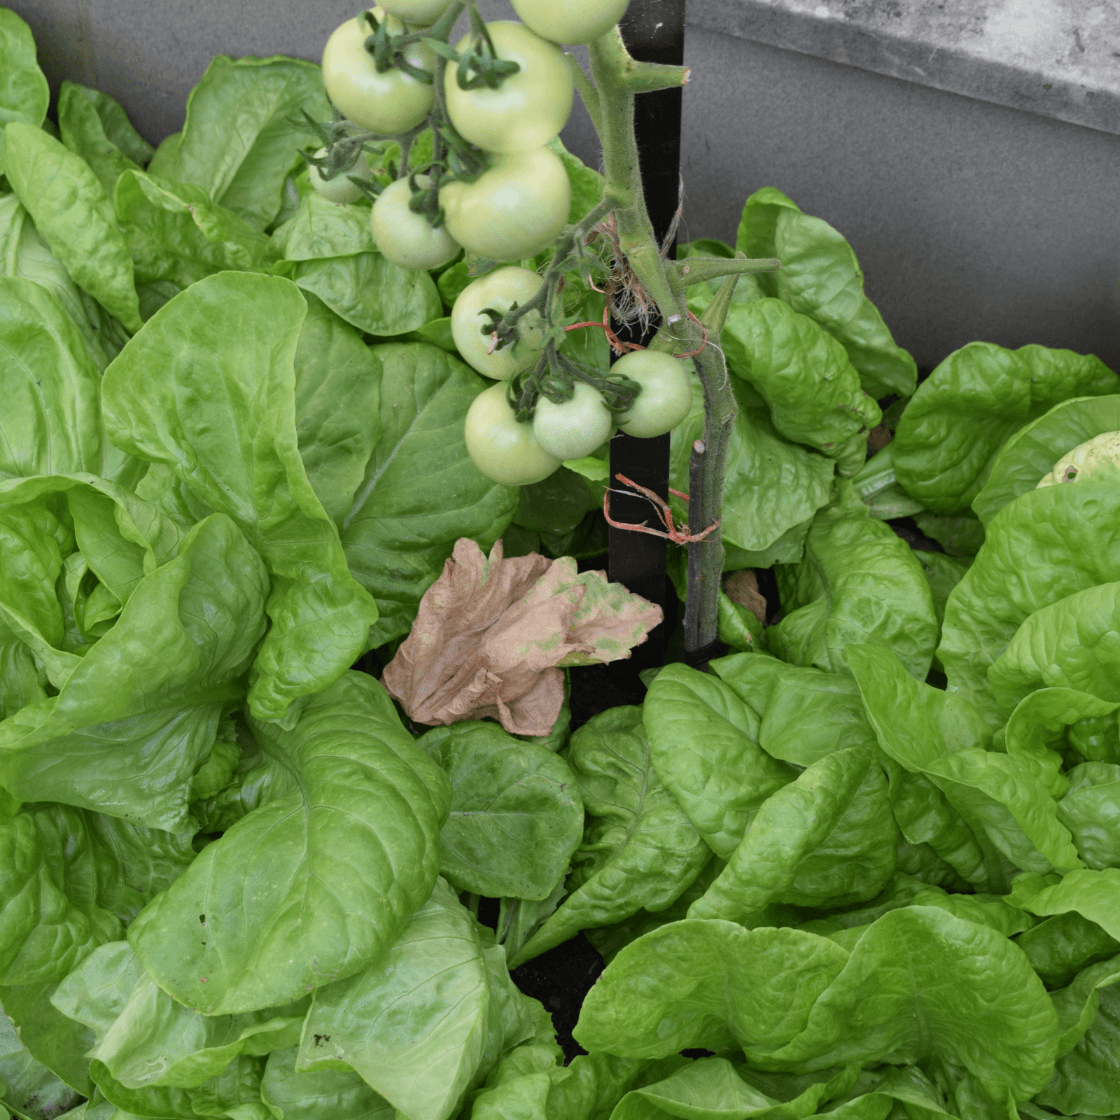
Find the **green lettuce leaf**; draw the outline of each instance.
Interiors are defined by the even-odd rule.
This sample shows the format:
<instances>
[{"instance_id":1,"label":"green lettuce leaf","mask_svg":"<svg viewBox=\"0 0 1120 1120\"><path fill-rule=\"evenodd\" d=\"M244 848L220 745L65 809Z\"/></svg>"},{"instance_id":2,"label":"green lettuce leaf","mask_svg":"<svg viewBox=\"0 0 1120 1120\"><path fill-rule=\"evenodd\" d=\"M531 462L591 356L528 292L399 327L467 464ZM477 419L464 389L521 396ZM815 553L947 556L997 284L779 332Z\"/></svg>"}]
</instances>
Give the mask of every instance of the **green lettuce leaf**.
<instances>
[{"instance_id":1,"label":"green lettuce leaf","mask_svg":"<svg viewBox=\"0 0 1120 1120\"><path fill-rule=\"evenodd\" d=\"M920 386L901 416L893 446L897 478L905 490L937 515L966 512L988 479L994 458L1010 436L1029 421L1035 420L1061 401L1074 396L1101 396L1120 392L1120 380L1095 356L1031 345L1012 351L987 342L973 342L947 357Z\"/></svg>"},{"instance_id":2,"label":"green lettuce leaf","mask_svg":"<svg viewBox=\"0 0 1120 1120\"><path fill-rule=\"evenodd\" d=\"M1010 862L1024 870L1046 873L1053 867L1071 869L1082 866L1068 830L1061 823L1046 771L1029 756L1002 754L989 750L990 740L984 720L966 700L912 680L890 654L870 645L850 650L852 668L883 752L911 773L925 776L938 787L980 841L985 836Z\"/></svg>"},{"instance_id":3,"label":"green lettuce leaf","mask_svg":"<svg viewBox=\"0 0 1120 1120\"><path fill-rule=\"evenodd\" d=\"M344 1069L328 1069L312 1071L296 1071L297 1047L272 1052L269 1056L261 1084L261 1098L278 1120L320 1120L327 1116L340 1120L393 1120L398 1115L396 1109L366 1084L358 1074Z\"/></svg>"},{"instance_id":4,"label":"green lettuce leaf","mask_svg":"<svg viewBox=\"0 0 1120 1120\"><path fill-rule=\"evenodd\" d=\"M383 434L365 468L362 481L342 521L342 541L353 576L378 600L380 616L370 633L369 644L376 647L409 632L422 596L442 571L459 537L471 537L485 551L500 537L518 505L519 489L494 483L479 472L467 453L462 426L469 406L485 382L457 358L423 343L377 345L372 351L380 365L380 420Z\"/></svg>"},{"instance_id":5,"label":"green lettuce leaf","mask_svg":"<svg viewBox=\"0 0 1120 1120\"><path fill-rule=\"evenodd\" d=\"M344 257L377 251L371 228L369 208L361 201L343 206L332 203L312 189L302 196L296 213L273 232L272 241L278 253L286 261L299 262Z\"/></svg>"},{"instance_id":6,"label":"green lettuce leaf","mask_svg":"<svg viewBox=\"0 0 1120 1120\"><path fill-rule=\"evenodd\" d=\"M115 442L143 459L171 467L196 500L233 518L265 559L273 582L266 609L272 624L254 664L250 706L257 718L292 719L291 704L330 685L362 653L377 612L372 599L351 577L336 529L312 489L299 456L295 422L295 354L307 304L289 281L246 273L223 273L198 281L157 313L111 365L102 384L106 426Z\"/></svg>"},{"instance_id":7,"label":"green lettuce leaf","mask_svg":"<svg viewBox=\"0 0 1120 1120\"><path fill-rule=\"evenodd\" d=\"M381 685L365 674L347 673L330 688L311 698L292 732L256 723L253 728L263 752L275 760L279 773L261 804L200 853L186 874L142 911L129 929L129 940L151 974L177 1001L208 1014L233 1014L282 1005L319 986L354 974L381 958L431 891L438 869L438 836L449 800L446 777L414 745Z\"/></svg>"},{"instance_id":8,"label":"green lettuce leaf","mask_svg":"<svg viewBox=\"0 0 1120 1120\"><path fill-rule=\"evenodd\" d=\"M1068 1053L1059 1057L1052 1078L1034 1099L1036 1103L1065 1115L1084 1115L1101 1116L1115 1114L1120 1108L1120 992L1114 986L1092 992L1098 1002L1098 1008L1087 1029Z\"/></svg>"},{"instance_id":9,"label":"green lettuce leaf","mask_svg":"<svg viewBox=\"0 0 1120 1120\"><path fill-rule=\"evenodd\" d=\"M1075 767L1070 773L1070 789L1059 802L1059 818L1070 831L1082 859L1090 869L1099 870L1108 867L1120 867L1120 782L1120 766L1113 763L1088 762Z\"/></svg>"},{"instance_id":10,"label":"green lettuce leaf","mask_svg":"<svg viewBox=\"0 0 1120 1120\"><path fill-rule=\"evenodd\" d=\"M139 164L124 154L109 137L97 103L87 95L92 94L98 96L96 91L65 81L60 86L58 98L58 116L60 137L67 148L84 159L101 183L107 196L111 199L120 175L129 170L139 170ZM125 124L131 129L123 110L117 105ZM110 103L112 98L102 95Z\"/></svg>"},{"instance_id":11,"label":"green lettuce leaf","mask_svg":"<svg viewBox=\"0 0 1120 1120\"><path fill-rule=\"evenodd\" d=\"M861 390L859 376L841 344L808 316L799 314L781 299L766 298L744 305L733 305L722 338L730 370L751 384L767 403L775 429L789 441L806 445L837 461L842 474L854 474L866 459L866 431L881 420L881 412L874 400Z\"/></svg>"},{"instance_id":12,"label":"green lettuce leaf","mask_svg":"<svg viewBox=\"0 0 1120 1120\"><path fill-rule=\"evenodd\" d=\"M754 1070L738 1071L726 1058L703 1058L682 1067L669 1078L630 1093L612 1115L612 1120L665 1120L671 1116L695 1120L799 1120L809 1114L841 1120L886 1120L897 1100L903 1107L902 1115L929 1118L946 1115L938 1088L914 1066L861 1074L853 1067L811 1083L791 1099L783 1100L770 1096L751 1082L760 1079Z\"/></svg>"},{"instance_id":13,"label":"green lettuce leaf","mask_svg":"<svg viewBox=\"0 0 1120 1120\"><path fill-rule=\"evenodd\" d=\"M662 669L649 688L643 707L643 722L650 749L650 757L657 774L712 850L726 860L735 851L755 814L769 796L796 778L794 768L772 758L758 745L759 719L723 681L680 664L671 664Z\"/></svg>"},{"instance_id":14,"label":"green lettuce leaf","mask_svg":"<svg viewBox=\"0 0 1120 1120\"><path fill-rule=\"evenodd\" d=\"M268 273L279 259L268 238L233 212L214 202L203 188L153 177L137 169L126 170L115 184L114 205L133 259L136 278L147 319L173 295L206 276L226 270Z\"/></svg>"},{"instance_id":15,"label":"green lettuce leaf","mask_svg":"<svg viewBox=\"0 0 1120 1120\"><path fill-rule=\"evenodd\" d=\"M871 1062L924 1063L955 1081L963 1067L994 1102L1029 1099L1051 1075L1058 1042L1058 1019L1050 999L1022 953L997 931L958 918L941 909L913 906L889 912L870 926L849 952L829 940L794 929L744 929L728 922L688 920L657 930L619 952L585 1001L575 1033L581 1044L637 1056L657 1056L695 1045L717 1050L741 1045L752 1067L803 1072ZM687 973L680 972L680 959L690 960Z\"/></svg>"},{"instance_id":16,"label":"green lettuce leaf","mask_svg":"<svg viewBox=\"0 0 1120 1120\"><path fill-rule=\"evenodd\" d=\"M574 733L566 757L576 778L590 820L573 859L573 870L567 881L568 896L510 961L516 966L576 935L581 929L609 925L627 918L641 910L658 911L670 906L702 870L710 852L652 766L650 746L643 728L641 707L626 706L609 709L595 716Z\"/></svg>"},{"instance_id":17,"label":"green lettuce leaf","mask_svg":"<svg viewBox=\"0 0 1120 1120\"><path fill-rule=\"evenodd\" d=\"M262 1055L297 1045L309 1003L308 998L281 1008L266 1009L240 1015L204 1016L177 1003L141 968L119 1014L100 1038L89 1057L102 1064L117 1083L132 1090L164 1086L192 1089L221 1074L234 1059L241 1054ZM128 944L115 943L102 949L113 949L111 967L120 968L119 955ZM88 971L92 957L82 971Z\"/></svg>"},{"instance_id":18,"label":"green lettuce leaf","mask_svg":"<svg viewBox=\"0 0 1120 1120\"><path fill-rule=\"evenodd\" d=\"M502 1052L527 1037L534 1031L527 1007L507 975L503 949L483 942L477 925L444 882L438 880L429 901L416 913L383 962L317 992L304 1029L297 1069L336 1068L339 1061L357 1071L365 1081L411 1120L445 1120L457 1112L468 1089L486 1074Z\"/></svg>"},{"instance_id":19,"label":"green lettuce leaf","mask_svg":"<svg viewBox=\"0 0 1120 1120\"><path fill-rule=\"evenodd\" d=\"M0 194L0 275L33 281L55 297L81 335L91 359L101 372L129 338L122 325L76 284L62 263L51 251L36 229L30 215L14 194Z\"/></svg>"},{"instance_id":20,"label":"green lettuce leaf","mask_svg":"<svg viewBox=\"0 0 1120 1120\"><path fill-rule=\"evenodd\" d=\"M1113 957L1120 949L1120 943L1111 937L1098 925L1075 911L1068 911L1042 921L1019 936L1016 942L1047 987L1053 989L1069 984L1080 972L1089 966Z\"/></svg>"},{"instance_id":21,"label":"green lettuce leaf","mask_svg":"<svg viewBox=\"0 0 1120 1120\"><path fill-rule=\"evenodd\" d=\"M213 201L234 212L254 228L264 230L280 212L284 179L291 170L300 165L298 151L308 140L294 122L300 122L302 110L318 120L331 118L319 66L302 60L281 57L232 59L218 54L188 98L185 125L176 143L156 153L149 170L156 176L203 188Z\"/></svg>"},{"instance_id":22,"label":"green lettuce leaf","mask_svg":"<svg viewBox=\"0 0 1120 1120\"><path fill-rule=\"evenodd\" d=\"M873 641L895 653L911 675L922 681L927 676L938 635L936 616L928 583L910 548L885 524L871 517L848 483L842 492L840 502L817 513L807 540L805 558L797 568L778 568L779 590L785 618L767 631L770 649L785 661L842 673L848 671L846 650L854 643Z\"/></svg>"},{"instance_id":23,"label":"green lettuce leaf","mask_svg":"<svg viewBox=\"0 0 1120 1120\"><path fill-rule=\"evenodd\" d=\"M189 835L140 828L111 817L58 805L32 805L0 824L5 860L0 877L0 960L6 985L32 985L57 982L98 946L122 936L125 924L132 920L149 899L176 880L194 858Z\"/></svg>"},{"instance_id":24,"label":"green lettuce leaf","mask_svg":"<svg viewBox=\"0 0 1120 1120\"><path fill-rule=\"evenodd\" d=\"M17 121L6 126L5 172L17 197L34 219L38 231L78 285L133 332L141 326L131 258L110 201L98 179L85 161L43 130Z\"/></svg>"},{"instance_id":25,"label":"green lettuce leaf","mask_svg":"<svg viewBox=\"0 0 1120 1120\"><path fill-rule=\"evenodd\" d=\"M1072 398L1057 404L1046 413L1018 430L1006 441L993 462L987 481L972 502L972 509L985 524L1003 507L1028 490L1034 489L1064 455L1098 435L1120 429L1120 395Z\"/></svg>"},{"instance_id":26,"label":"green lettuce leaf","mask_svg":"<svg viewBox=\"0 0 1120 1120\"><path fill-rule=\"evenodd\" d=\"M542 900L548 897L563 879L571 857L583 834L584 811L577 786L565 760L543 746L518 740L493 723L466 721L428 732L417 743L447 772L451 785L451 812L440 834L440 872L456 889L490 897Z\"/></svg>"},{"instance_id":27,"label":"green lettuce leaf","mask_svg":"<svg viewBox=\"0 0 1120 1120\"><path fill-rule=\"evenodd\" d=\"M874 898L894 874L898 833L887 797L887 783L872 751L858 747L832 753L810 766L795 781L772 794L761 806L722 873L688 911L689 918L724 918L744 925L767 924L763 913L772 902L824 909L848 906Z\"/></svg>"},{"instance_id":28,"label":"green lettuce leaf","mask_svg":"<svg viewBox=\"0 0 1120 1120\"><path fill-rule=\"evenodd\" d=\"M709 663L709 669L722 679L759 718L758 744L773 758L805 768L834 752L857 746L875 746L875 734L867 720L858 686L851 678L809 667L794 666L767 655L751 653L718 658Z\"/></svg>"},{"instance_id":29,"label":"green lettuce leaf","mask_svg":"<svg viewBox=\"0 0 1120 1120\"><path fill-rule=\"evenodd\" d=\"M346 256L300 261L292 276L300 288L314 294L343 319L364 332L381 337L397 336L416 330L442 315L442 306L435 283L427 272L403 269L376 252L363 252Z\"/></svg>"},{"instance_id":30,"label":"green lettuce leaf","mask_svg":"<svg viewBox=\"0 0 1120 1120\"><path fill-rule=\"evenodd\" d=\"M20 1038L4 1010L0 1006L0 1110L11 1109L17 1117L25 1117L29 1120L50 1120L78 1106L82 1095L66 1084L46 1067L35 1059ZM4 27L0 23L0 34Z\"/></svg>"},{"instance_id":31,"label":"green lettuce leaf","mask_svg":"<svg viewBox=\"0 0 1120 1120\"><path fill-rule=\"evenodd\" d=\"M1049 916L1075 912L1097 925L1111 937L1120 940L1120 869L1107 868L1102 870L1074 870L1060 877L1028 873L1017 877L1013 885L1010 902L1036 915Z\"/></svg>"},{"instance_id":32,"label":"green lettuce leaf","mask_svg":"<svg viewBox=\"0 0 1120 1120\"><path fill-rule=\"evenodd\" d=\"M866 393L876 399L892 394L907 395L913 392L918 374L913 358L896 344L877 310L863 292L863 275L853 251L841 234L821 219L805 214L781 191L768 187L755 192L745 202L735 247L751 258L776 257L783 263L779 272L758 274L755 278L764 295L784 299L794 310L815 320L843 344L852 365L858 370Z\"/></svg>"},{"instance_id":33,"label":"green lettuce leaf","mask_svg":"<svg viewBox=\"0 0 1120 1120\"><path fill-rule=\"evenodd\" d=\"M154 149L135 129L122 106L113 97L99 90L71 82L64 82L59 92L64 88L72 95L79 95L93 105L97 113L106 140L117 148L123 156L140 166L147 164L154 154Z\"/></svg>"},{"instance_id":34,"label":"green lettuce leaf","mask_svg":"<svg viewBox=\"0 0 1120 1120\"><path fill-rule=\"evenodd\" d=\"M223 707L244 696L244 677L264 628L263 608L268 579L263 564L228 517L216 514L191 530L177 557L140 579L121 612L120 619L72 669L58 696L28 706L0 724L0 781L22 800L53 800L118 816L149 827L177 830L185 822L191 775L213 745Z\"/></svg>"},{"instance_id":35,"label":"green lettuce leaf","mask_svg":"<svg viewBox=\"0 0 1120 1120\"><path fill-rule=\"evenodd\" d=\"M1004 711L1010 712L1026 695L1039 688L1062 688L1087 693L1107 702L1120 703L1120 582L1110 582L1087 588L1041 608L1027 617L997 659L988 667L988 677L994 697Z\"/></svg>"},{"instance_id":36,"label":"green lettuce leaf","mask_svg":"<svg viewBox=\"0 0 1120 1120\"><path fill-rule=\"evenodd\" d=\"M995 727L1003 721L988 682L987 671L1007 647L1018 628L1032 613L1084 589L1120 580L1120 539L1112 531L1120 515L1120 488L1091 479L1074 486L1053 486L1031 491L1000 510L989 523L984 547L948 599L938 656L945 670L950 689L972 701Z\"/></svg>"},{"instance_id":37,"label":"green lettuce leaf","mask_svg":"<svg viewBox=\"0 0 1120 1120\"><path fill-rule=\"evenodd\" d=\"M381 372L377 359L356 330L343 321L313 295L306 294L307 309L295 355L295 419L300 455L310 482L323 507L341 532L343 520L365 475L366 466L382 435L379 409Z\"/></svg>"},{"instance_id":38,"label":"green lettuce leaf","mask_svg":"<svg viewBox=\"0 0 1120 1120\"><path fill-rule=\"evenodd\" d=\"M4 174L4 125L12 121L22 121L38 128L45 119L50 97L48 83L37 62L36 47L32 33L26 22L15 11L5 8L0 10L0 174Z\"/></svg>"},{"instance_id":39,"label":"green lettuce leaf","mask_svg":"<svg viewBox=\"0 0 1120 1120\"><path fill-rule=\"evenodd\" d=\"M717 1051L760 1044L776 1048L803 1033L816 1000L842 972L850 957L847 951L826 938L789 928L746 929L729 921L688 919L659 927L620 950L585 998L574 1034L583 1047L636 1058L664 1057L695 1046Z\"/></svg>"},{"instance_id":40,"label":"green lettuce leaf","mask_svg":"<svg viewBox=\"0 0 1120 1120\"><path fill-rule=\"evenodd\" d=\"M100 371L91 358L78 328L50 291L29 280L0 278L0 379L5 403L0 419L0 478L87 472L113 480L136 472L132 460L107 441L102 421L100 401Z\"/></svg>"}]
</instances>

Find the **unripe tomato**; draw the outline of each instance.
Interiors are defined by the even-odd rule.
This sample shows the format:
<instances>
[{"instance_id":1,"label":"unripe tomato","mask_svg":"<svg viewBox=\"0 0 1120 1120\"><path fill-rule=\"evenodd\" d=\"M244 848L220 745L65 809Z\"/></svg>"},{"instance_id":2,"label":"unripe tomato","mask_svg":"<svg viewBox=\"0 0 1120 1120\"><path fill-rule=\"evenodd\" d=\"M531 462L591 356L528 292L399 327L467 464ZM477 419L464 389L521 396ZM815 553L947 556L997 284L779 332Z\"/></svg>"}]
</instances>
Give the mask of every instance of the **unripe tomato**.
<instances>
[{"instance_id":1,"label":"unripe tomato","mask_svg":"<svg viewBox=\"0 0 1120 1120\"><path fill-rule=\"evenodd\" d=\"M643 350L630 352L613 364L611 373L624 375L642 386L642 390L629 410L617 417L620 429L630 435L642 438L651 438L669 432L687 416L692 404L692 387L689 375L689 365L667 353L656 351Z\"/></svg>"},{"instance_id":2,"label":"unripe tomato","mask_svg":"<svg viewBox=\"0 0 1120 1120\"><path fill-rule=\"evenodd\" d=\"M512 6L527 26L545 39L564 44L587 44L607 33L622 17L626 11L629 0L511 0Z\"/></svg>"},{"instance_id":3,"label":"unripe tomato","mask_svg":"<svg viewBox=\"0 0 1120 1120\"><path fill-rule=\"evenodd\" d=\"M434 89L394 67L380 74L364 44L371 30L363 19L354 18L341 25L328 39L322 58L323 81L330 100L342 115L361 127L384 136L399 135L414 128L427 118L434 101ZM404 55L410 64L428 71L434 70L435 57L432 51L420 42L405 48ZM400 20L376 7L372 12L379 20L388 19L391 32L397 35L406 31Z\"/></svg>"},{"instance_id":4,"label":"unripe tomato","mask_svg":"<svg viewBox=\"0 0 1120 1120\"><path fill-rule=\"evenodd\" d=\"M532 152L493 156L487 171L473 183L457 181L442 186L439 197L450 233L467 250L489 260L505 263L529 258L551 246L567 223L571 194L570 183L562 161L549 148L539 148Z\"/></svg>"},{"instance_id":5,"label":"unripe tomato","mask_svg":"<svg viewBox=\"0 0 1120 1120\"><path fill-rule=\"evenodd\" d=\"M419 27L429 27L441 17L450 5L451 0L383 0L382 6L386 11L411 25Z\"/></svg>"},{"instance_id":6,"label":"unripe tomato","mask_svg":"<svg viewBox=\"0 0 1120 1120\"><path fill-rule=\"evenodd\" d=\"M424 214L410 210L411 189L408 178L397 180L384 189L373 205L370 222L373 235L379 250L391 262L403 268L415 270L426 270L436 268L448 262L458 253L460 246L451 236L445 226L433 227ZM428 176L416 176L417 185L426 189L429 184Z\"/></svg>"},{"instance_id":7,"label":"unripe tomato","mask_svg":"<svg viewBox=\"0 0 1120 1120\"><path fill-rule=\"evenodd\" d=\"M578 459L591 454L610 436L612 417L599 392L592 386L582 382L575 382L573 398L558 405L542 395L538 400L533 421L533 432L539 444L548 452L562 460Z\"/></svg>"},{"instance_id":8,"label":"unripe tomato","mask_svg":"<svg viewBox=\"0 0 1120 1120\"><path fill-rule=\"evenodd\" d=\"M308 165L309 180L312 187L319 195L336 204L344 204L356 201L363 196L362 190L351 181L351 177L369 180L372 176L372 171L367 160L362 154L352 168L335 176L331 180L324 179L319 169L314 164ZM326 154L326 148L321 148L314 154L320 158Z\"/></svg>"},{"instance_id":9,"label":"unripe tomato","mask_svg":"<svg viewBox=\"0 0 1120 1120\"><path fill-rule=\"evenodd\" d=\"M458 85L456 65L448 65L445 74L445 90L448 113L455 128L471 143L489 152L502 153L525 152L538 148L558 134L570 116L573 99L573 78L561 50L520 23L512 21L497 21L486 25L499 59L519 63L520 72L503 79L497 89L483 88L464 90ZM462 54L474 40L469 34L458 43L456 49Z\"/></svg>"},{"instance_id":10,"label":"unripe tomato","mask_svg":"<svg viewBox=\"0 0 1120 1120\"><path fill-rule=\"evenodd\" d=\"M504 380L536 363L543 342L540 313L534 310L527 313L518 323L520 337L515 347L506 347L489 354L491 318L480 313L487 308L492 308L505 315L515 303L520 307L538 292L543 282L538 274L517 266L506 266L474 281L461 292L454 305L451 316L452 335L460 355L477 371L490 378Z\"/></svg>"},{"instance_id":11,"label":"unripe tomato","mask_svg":"<svg viewBox=\"0 0 1120 1120\"><path fill-rule=\"evenodd\" d=\"M534 437L531 424L519 423L506 397L506 384L499 381L476 397L469 409L465 420L464 437L469 454L480 471L494 481L511 486L529 485L547 478L561 465L561 461L543 449Z\"/></svg>"}]
</instances>

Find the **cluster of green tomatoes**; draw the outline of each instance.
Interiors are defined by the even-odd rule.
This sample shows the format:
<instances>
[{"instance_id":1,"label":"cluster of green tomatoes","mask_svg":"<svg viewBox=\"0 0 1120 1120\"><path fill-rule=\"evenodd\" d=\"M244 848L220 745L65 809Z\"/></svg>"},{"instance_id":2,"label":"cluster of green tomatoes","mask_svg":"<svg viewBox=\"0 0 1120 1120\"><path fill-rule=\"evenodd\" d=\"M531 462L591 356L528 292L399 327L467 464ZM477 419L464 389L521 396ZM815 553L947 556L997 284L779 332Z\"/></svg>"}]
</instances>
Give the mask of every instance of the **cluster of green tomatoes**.
<instances>
[{"instance_id":1,"label":"cluster of green tomatoes","mask_svg":"<svg viewBox=\"0 0 1120 1120\"><path fill-rule=\"evenodd\" d=\"M423 32L446 31L454 16L451 0L382 0L381 5L341 25L327 41L322 62L325 89L340 116L378 137L403 137L424 126L437 106L438 144L432 167L397 178L376 195L370 225L381 254L403 268L431 270L448 264L461 250L501 266L470 284L454 303L451 325L456 346L467 363L497 383L479 395L467 414L464 437L473 461L486 476L510 486L542 481L566 460L580 459L600 448L617 426L633 436L650 437L672 430L690 410L692 393L687 365L668 354L635 350L614 363L606 389L623 384L627 408L612 412L596 384L603 376L557 356L550 308L527 310L500 342L495 328L502 316L540 296L543 277L514 263L531 258L552 246L567 225L572 191L565 166L548 144L566 124L573 105L574 78L559 44L586 44L609 32L625 12L629 0L510 0L521 21L480 22L474 15L471 32L451 48ZM363 191L353 180L370 172L364 157L346 175L325 173L313 161L309 170L313 187L334 202L354 201ZM530 406L514 407L526 376L542 389L529 392Z\"/></svg>"}]
</instances>

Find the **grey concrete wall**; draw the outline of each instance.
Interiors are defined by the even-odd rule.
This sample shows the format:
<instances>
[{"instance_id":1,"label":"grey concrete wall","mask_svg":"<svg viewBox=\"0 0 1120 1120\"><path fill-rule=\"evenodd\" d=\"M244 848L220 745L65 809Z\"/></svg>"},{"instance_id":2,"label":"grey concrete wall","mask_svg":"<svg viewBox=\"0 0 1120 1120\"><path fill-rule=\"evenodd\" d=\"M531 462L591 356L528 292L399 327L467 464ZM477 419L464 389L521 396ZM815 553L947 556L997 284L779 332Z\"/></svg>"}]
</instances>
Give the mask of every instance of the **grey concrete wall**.
<instances>
[{"instance_id":1,"label":"grey concrete wall","mask_svg":"<svg viewBox=\"0 0 1120 1120\"><path fill-rule=\"evenodd\" d=\"M691 0L686 56L694 75L685 97L683 164L687 196L683 236L733 239L742 201L753 189L772 184L841 230L853 245L866 275L867 289L897 338L927 368L970 339L983 339L1014 347L1033 342L1092 352L1120 371L1120 212L1115 195L1120 176L1120 136L817 57L802 42L792 51L740 37L752 30L728 19L762 0ZM316 59L330 31L354 11L352 3L329 0L314 6L282 0L153 4L139 0L6 0L35 30L44 69L53 86L66 77L107 90L123 103L140 129L153 143L181 125L185 95L213 54L287 54ZM578 107L564 138L590 164L599 160L590 123ZM506 0L482 0L488 19L512 15Z\"/></svg>"}]
</instances>

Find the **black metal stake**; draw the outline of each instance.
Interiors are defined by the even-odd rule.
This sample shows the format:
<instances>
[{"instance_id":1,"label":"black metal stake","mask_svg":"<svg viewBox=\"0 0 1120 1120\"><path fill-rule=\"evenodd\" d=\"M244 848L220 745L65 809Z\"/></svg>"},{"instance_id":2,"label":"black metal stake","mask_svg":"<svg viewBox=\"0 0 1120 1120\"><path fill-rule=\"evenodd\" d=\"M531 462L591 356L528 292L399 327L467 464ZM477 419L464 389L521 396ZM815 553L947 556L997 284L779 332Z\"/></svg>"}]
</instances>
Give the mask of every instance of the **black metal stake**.
<instances>
[{"instance_id":1,"label":"black metal stake","mask_svg":"<svg viewBox=\"0 0 1120 1120\"><path fill-rule=\"evenodd\" d=\"M673 89L641 94L636 99L636 129L646 205L659 242L670 232L679 202L682 89ZM638 60L680 66L684 58L685 0L632 0L620 28L629 51ZM651 535L609 527L609 578L664 608L666 597L666 541ZM620 434L610 442L610 479L620 473L668 499L670 436L642 439ZM647 642L635 649L630 660L617 663L619 675L633 676L638 670L663 663L667 636L664 624L651 633ZM612 493L610 506L612 519L634 525L646 521L658 525L654 510L646 498ZM622 340L646 344L659 326L655 322L644 336L612 324Z\"/></svg>"}]
</instances>

